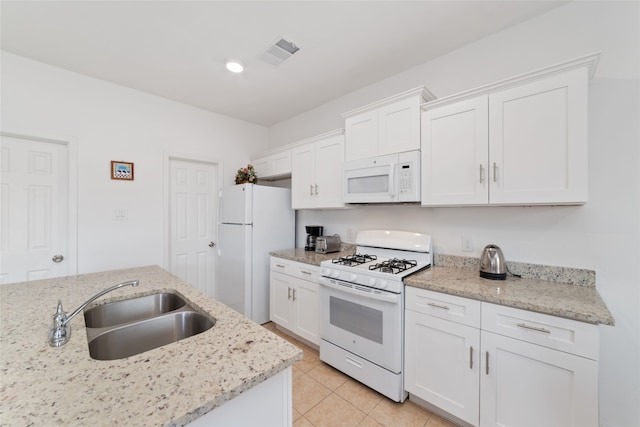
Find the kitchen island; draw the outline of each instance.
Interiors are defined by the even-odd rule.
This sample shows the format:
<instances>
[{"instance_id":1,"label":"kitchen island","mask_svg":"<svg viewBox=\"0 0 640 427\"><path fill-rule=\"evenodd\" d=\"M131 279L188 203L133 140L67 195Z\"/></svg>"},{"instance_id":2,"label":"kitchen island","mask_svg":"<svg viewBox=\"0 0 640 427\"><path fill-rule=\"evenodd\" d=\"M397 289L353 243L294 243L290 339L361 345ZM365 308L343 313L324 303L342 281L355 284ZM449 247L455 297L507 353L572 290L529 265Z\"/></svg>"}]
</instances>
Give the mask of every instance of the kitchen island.
<instances>
[{"instance_id":1,"label":"kitchen island","mask_svg":"<svg viewBox=\"0 0 640 427\"><path fill-rule=\"evenodd\" d=\"M0 322L0 425L185 425L212 411L239 396L238 401L253 388L290 371L290 367L302 357L302 351L157 266L129 269L4 285L0 286L1 315ZM123 359L107 361L94 360L89 355L84 317L80 314L71 320L71 340L59 348L50 347L47 341L47 332L59 298L69 313L98 292L115 284L131 280L140 280L139 287L125 287L108 294L89 306L161 292L172 292L181 295L199 312L215 319L215 325L207 331L174 343Z\"/></svg>"}]
</instances>

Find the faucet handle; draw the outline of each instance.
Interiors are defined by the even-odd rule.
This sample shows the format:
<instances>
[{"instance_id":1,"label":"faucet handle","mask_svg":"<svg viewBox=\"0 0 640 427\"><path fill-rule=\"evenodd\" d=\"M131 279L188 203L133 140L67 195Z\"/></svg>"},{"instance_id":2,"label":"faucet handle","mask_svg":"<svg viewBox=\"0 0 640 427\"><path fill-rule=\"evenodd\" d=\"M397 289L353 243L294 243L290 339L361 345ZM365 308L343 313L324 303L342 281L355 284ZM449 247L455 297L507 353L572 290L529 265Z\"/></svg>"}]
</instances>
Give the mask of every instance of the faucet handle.
<instances>
[{"instance_id":1,"label":"faucet handle","mask_svg":"<svg viewBox=\"0 0 640 427\"><path fill-rule=\"evenodd\" d=\"M58 347L64 344L69 340L71 333L71 329L69 324L65 322L67 318L62 306L61 300L59 300L57 305L56 312L53 316L52 323L49 329L48 338L49 344L54 347Z\"/></svg>"}]
</instances>

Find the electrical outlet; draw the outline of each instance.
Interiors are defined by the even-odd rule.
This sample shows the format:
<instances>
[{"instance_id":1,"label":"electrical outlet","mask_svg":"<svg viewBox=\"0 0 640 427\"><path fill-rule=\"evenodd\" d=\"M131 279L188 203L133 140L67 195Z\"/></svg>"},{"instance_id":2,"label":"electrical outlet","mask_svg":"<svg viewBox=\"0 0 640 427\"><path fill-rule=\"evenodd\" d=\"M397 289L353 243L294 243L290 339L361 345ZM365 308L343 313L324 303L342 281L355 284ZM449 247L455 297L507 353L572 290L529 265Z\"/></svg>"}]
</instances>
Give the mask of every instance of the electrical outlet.
<instances>
[{"instance_id":1,"label":"electrical outlet","mask_svg":"<svg viewBox=\"0 0 640 427\"><path fill-rule=\"evenodd\" d=\"M462 236L462 241L461 248L463 252L472 252L473 250L473 245L472 238L467 236Z\"/></svg>"},{"instance_id":2,"label":"electrical outlet","mask_svg":"<svg viewBox=\"0 0 640 427\"><path fill-rule=\"evenodd\" d=\"M126 209L114 209L112 212L112 220L115 221L127 221L128 219L128 210Z\"/></svg>"},{"instance_id":3,"label":"electrical outlet","mask_svg":"<svg viewBox=\"0 0 640 427\"><path fill-rule=\"evenodd\" d=\"M355 235L353 229L347 229L347 232L346 241L350 243L354 243L355 241Z\"/></svg>"}]
</instances>

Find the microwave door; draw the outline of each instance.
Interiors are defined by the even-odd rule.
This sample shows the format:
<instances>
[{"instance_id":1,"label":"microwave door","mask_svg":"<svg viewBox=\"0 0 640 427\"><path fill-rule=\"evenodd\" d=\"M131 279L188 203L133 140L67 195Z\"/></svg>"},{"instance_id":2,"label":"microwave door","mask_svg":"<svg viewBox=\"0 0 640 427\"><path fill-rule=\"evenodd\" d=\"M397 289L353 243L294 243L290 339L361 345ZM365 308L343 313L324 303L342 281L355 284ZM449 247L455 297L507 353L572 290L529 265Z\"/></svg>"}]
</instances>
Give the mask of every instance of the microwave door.
<instances>
[{"instance_id":1,"label":"microwave door","mask_svg":"<svg viewBox=\"0 0 640 427\"><path fill-rule=\"evenodd\" d=\"M379 203L392 202L398 199L395 193L395 169L393 164L347 170L346 169L344 175L344 201L347 203Z\"/></svg>"}]
</instances>

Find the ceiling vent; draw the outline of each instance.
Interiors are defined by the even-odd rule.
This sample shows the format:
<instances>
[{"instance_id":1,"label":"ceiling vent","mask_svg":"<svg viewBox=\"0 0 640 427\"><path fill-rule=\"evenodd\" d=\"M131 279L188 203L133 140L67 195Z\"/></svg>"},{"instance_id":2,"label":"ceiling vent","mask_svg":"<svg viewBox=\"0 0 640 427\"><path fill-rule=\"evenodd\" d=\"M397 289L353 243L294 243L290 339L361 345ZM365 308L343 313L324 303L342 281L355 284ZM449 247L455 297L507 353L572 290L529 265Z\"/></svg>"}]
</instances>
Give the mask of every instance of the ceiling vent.
<instances>
[{"instance_id":1,"label":"ceiling vent","mask_svg":"<svg viewBox=\"0 0 640 427\"><path fill-rule=\"evenodd\" d=\"M283 62L288 59L293 55L300 50L295 44L285 39L281 39L268 48L259 58L270 64L275 66L279 66Z\"/></svg>"}]
</instances>

